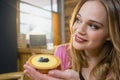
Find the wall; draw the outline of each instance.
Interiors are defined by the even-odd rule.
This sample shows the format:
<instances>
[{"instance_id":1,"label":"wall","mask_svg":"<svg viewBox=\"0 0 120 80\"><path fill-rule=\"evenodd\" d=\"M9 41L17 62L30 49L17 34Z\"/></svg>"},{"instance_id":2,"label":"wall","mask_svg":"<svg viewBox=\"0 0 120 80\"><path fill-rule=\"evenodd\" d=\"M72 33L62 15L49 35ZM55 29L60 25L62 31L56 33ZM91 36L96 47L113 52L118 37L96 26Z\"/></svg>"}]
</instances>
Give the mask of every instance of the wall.
<instances>
[{"instance_id":1,"label":"wall","mask_svg":"<svg viewBox=\"0 0 120 80\"><path fill-rule=\"evenodd\" d=\"M0 73L4 73L9 72L17 71L17 48L16 33L16 1L18 0L0 0Z\"/></svg>"},{"instance_id":2,"label":"wall","mask_svg":"<svg viewBox=\"0 0 120 80\"><path fill-rule=\"evenodd\" d=\"M65 42L69 42L70 40L70 26L69 25L72 14L76 5L79 0L65 0L64 3L64 12L65 18L64 16L65 24Z\"/></svg>"}]
</instances>

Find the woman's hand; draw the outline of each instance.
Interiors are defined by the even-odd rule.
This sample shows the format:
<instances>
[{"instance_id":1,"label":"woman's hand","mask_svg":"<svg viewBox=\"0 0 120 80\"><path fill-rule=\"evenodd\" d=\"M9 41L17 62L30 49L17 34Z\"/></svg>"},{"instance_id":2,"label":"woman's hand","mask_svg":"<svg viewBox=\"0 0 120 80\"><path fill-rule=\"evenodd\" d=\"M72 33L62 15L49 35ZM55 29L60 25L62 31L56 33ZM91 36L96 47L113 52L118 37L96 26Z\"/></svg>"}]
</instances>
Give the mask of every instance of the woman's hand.
<instances>
[{"instance_id":1,"label":"woman's hand","mask_svg":"<svg viewBox=\"0 0 120 80\"><path fill-rule=\"evenodd\" d=\"M56 77L57 79L66 80L80 80L79 75L76 71L69 69L64 71L57 70L53 70L49 71L49 73L48 74L53 77Z\"/></svg>"},{"instance_id":2,"label":"woman's hand","mask_svg":"<svg viewBox=\"0 0 120 80\"><path fill-rule=\"evenodd\" d=\"M68 70L63 71L59 70L52 70L47 73L49 74L43 74L38 71L32 67L30 66L26 63L24 66L25 69L24 72L27 76L33 80L81 80L79 78L79 74L73 70L70 69Z\"/></svg>"},{"instance_id":3,"label":"woman's hand","mask_svg":"<svg viewBox=\"0 0 120 80\"><path fill-rule=\"evenodd\" d=\"M30 79L35 80L61 80L50 76L46 74L43 74L38 71L34 68L32 67L27 63L24 65L25 70L24 71L25 75L27 75Z\"/></svg>"}]
</instances>

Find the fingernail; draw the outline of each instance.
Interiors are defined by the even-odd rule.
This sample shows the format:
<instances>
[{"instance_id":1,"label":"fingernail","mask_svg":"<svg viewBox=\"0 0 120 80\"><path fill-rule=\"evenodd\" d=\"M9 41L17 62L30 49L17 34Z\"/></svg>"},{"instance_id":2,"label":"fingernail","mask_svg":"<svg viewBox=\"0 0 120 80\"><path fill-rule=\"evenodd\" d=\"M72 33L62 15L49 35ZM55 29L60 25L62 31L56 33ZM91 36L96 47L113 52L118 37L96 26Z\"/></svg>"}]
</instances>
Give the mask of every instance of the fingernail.
<instances>
[{"instance_id":1,"label":"fingernail","mask_svg":"<svg viewBox=\"0 0 120 80\"><path fill-rule=\"evenodd\" d=\"M50 71L49 74L53 75L55 72L54 71Z\"/></svg>"}]
</instances>

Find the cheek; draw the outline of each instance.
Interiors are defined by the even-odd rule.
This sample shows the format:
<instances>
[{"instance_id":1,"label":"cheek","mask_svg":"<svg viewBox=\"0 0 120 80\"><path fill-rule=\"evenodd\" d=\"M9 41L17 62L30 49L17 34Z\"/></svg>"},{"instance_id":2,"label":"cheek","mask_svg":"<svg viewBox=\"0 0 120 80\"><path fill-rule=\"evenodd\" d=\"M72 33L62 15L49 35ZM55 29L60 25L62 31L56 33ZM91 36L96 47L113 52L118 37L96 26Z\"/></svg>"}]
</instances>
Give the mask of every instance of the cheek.
<instances>
[{"instance_id":1,"label":"cheek","mask_svg":"<svg viewBox=\"0 0 120 80\"><path fill-rule=\"evenodd\" d=\"M104 43L105 42L107 37L106 38L107 34L103 33L104 32L92 33L92 32L88 34L88 39L94 43Z\"/></svg>"}]
</instances>

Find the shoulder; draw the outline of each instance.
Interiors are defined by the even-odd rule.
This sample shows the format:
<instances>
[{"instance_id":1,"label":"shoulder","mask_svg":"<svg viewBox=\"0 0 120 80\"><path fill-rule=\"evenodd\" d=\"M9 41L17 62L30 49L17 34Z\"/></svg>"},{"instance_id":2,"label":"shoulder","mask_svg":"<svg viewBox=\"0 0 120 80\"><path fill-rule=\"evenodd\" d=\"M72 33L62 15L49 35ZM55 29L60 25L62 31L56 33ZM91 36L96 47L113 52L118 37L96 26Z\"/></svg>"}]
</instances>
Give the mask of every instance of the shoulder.
<instances>
[{"instance_id":1,"label":"shoulder","mask_svg":"<svg viewBox=\"0 0 120 80\"><path fill-rule=\"evenodd\" d=\"M63 44L56 46L56 49L68 49L69 48L69 44Z\"/></svg>"},{"instance_id":2,"label":"shoulder","mask_svg":"<svg viewBox=\"0 0 120 80\"><path fill-rule=\"evenodd\" d=\"M58 46L57 46L55 50L54 55L61 59L61 69L64 70L69 68L70 64L69 55L68 57L70 49L69 48L69 44L62 44Z\"/></svg>"},{"instance_id":3,"label":"shoulder","mask_svg":"<svg viewBox=\"0 0 120 80\"><path fill-rule=\"evenodd\" d=\"M69 50L69 44L63 44L56 46L54 54L57 55L61 55L66 54Z\"/></svg>"}]
</instances>

